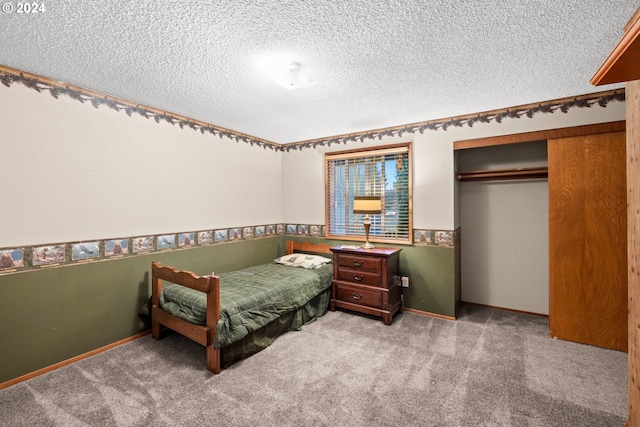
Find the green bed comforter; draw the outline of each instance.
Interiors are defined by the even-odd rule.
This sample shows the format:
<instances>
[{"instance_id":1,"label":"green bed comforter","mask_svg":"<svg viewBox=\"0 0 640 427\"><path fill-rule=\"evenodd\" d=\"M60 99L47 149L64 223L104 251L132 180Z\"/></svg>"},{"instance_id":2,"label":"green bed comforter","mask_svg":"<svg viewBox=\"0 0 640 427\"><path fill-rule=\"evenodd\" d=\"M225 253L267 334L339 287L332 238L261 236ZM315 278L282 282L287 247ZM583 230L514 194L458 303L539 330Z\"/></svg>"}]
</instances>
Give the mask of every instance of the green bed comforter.
<instances>
[{"instance_id":1,"label":"green bed comforter","mask_svg":"<svg viewBox=\"0 0 640 427\"><path fill-rule=\"evenodd\" d=\"M223 348L230 344L241 340L249 334L277 319L282 315L299 309L331 286L333 267L330 263L312 270L281 265L274 263L255 266L241 270L220 274L221 284L221 314L216 329L214 348ZM160 297L160 304L163 309L171 314L195 324L206 324L206 297L204 293L174 284L170 284L164 287Z\"/></svg>"}]
</instances>

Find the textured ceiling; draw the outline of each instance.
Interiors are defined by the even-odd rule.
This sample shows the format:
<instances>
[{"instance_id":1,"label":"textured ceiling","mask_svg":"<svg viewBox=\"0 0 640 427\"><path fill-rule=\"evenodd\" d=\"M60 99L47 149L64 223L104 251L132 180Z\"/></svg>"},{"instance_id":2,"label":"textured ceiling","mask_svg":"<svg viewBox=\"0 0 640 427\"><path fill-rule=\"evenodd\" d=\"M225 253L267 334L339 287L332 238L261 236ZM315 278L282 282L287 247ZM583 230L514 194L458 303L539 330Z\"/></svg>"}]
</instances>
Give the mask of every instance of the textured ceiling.
<instances>
[{"instance_id":1,"label":"textured ceiling","mask_svg":"<svg viewBox=\"0 0 640 427\"><path fill-rule=\"evenodd\" d=\"M266 0L164 0L110 1L47 0L44 13L18 15L15 1L12 13L0 12L0 64L188 117L278 143L286 143L461 115L607 90L620 85L594 87L588 82L622 35L624 26L639 5L636 0L417 0L342 1ZM285 90L262 74L255 63L269 54L285 54L304 65L317 84L303 89Z\"/></svg>"}]
</instances>

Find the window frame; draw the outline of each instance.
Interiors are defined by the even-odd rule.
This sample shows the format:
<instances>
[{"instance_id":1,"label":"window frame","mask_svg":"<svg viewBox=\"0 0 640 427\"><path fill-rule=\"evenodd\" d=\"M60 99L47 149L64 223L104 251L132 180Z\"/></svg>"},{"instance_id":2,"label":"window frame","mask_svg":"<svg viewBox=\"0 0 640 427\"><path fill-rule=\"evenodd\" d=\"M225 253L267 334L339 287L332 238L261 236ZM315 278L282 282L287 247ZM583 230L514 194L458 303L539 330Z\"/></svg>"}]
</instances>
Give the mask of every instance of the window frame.
<instances>
[{"instance_id":1,"label":"window frame","mask_svg":"<svg viewBox=\"0 0 640 427\"><path fill-rule=\"evenodd\" d=\"M372 234L369 235L369 242L402 245L413 245L413 169L412 146L412 142L403 142L403 143L384 145L359 149L345 150L325 153L324 158L325 200L325 238L329 239L353 241L359 241L363 242L365 239L365 234L363 229L362 234L332 234L329 221L330 213L330 185L329 166L331 161L346 159L364 159L396 152L407 152L408 174L408 204L407 208L408 214L408 235L406 237L388 237Z\"/></svg>"}]
</instances>

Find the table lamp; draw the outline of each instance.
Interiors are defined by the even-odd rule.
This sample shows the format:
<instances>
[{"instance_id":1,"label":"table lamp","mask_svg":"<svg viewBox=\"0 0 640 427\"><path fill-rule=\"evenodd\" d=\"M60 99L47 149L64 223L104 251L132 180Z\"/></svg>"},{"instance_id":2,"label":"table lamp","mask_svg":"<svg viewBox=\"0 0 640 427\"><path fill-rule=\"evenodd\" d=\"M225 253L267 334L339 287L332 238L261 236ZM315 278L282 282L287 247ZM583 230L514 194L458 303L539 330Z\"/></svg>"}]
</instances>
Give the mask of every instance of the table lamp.
<instances>
[{"instance_id":1,"label":"table lamp","mask_svg":"<svg viewBox=\"0 0 640 427\"><path fill-rule=\"evenodd\" d=\"M369 215L377 214L381 214L381 198L378 196L354 196L353 209L353 214L364 214L365 218L363 224L365 229L366 241L363 247L365 249L370 249L375 247L369 242L369 234L371 222Z\"/></svg>"}]
</instances>

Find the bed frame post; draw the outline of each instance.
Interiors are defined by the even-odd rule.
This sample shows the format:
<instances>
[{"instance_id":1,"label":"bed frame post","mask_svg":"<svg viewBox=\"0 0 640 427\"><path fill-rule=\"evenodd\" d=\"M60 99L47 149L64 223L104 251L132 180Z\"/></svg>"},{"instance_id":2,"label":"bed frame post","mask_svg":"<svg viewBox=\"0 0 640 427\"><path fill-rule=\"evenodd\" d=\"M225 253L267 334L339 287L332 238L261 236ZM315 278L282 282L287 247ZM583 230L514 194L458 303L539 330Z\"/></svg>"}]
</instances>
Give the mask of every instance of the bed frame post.
<instances>
[{"instance_id":1,"label":"bed frame post","mask_svg":"<svg viewBox=\"0 0 640 427\"><path fill-rule=\"evenodd\" d=\"M161 279L155 274L155 270L162 267L161 263L157 262L152 262L152 279L151 284L152 288L151 307L160 307L159 302L159 296L162 290ZM157 340L161 339L160 332L160 324L154 316L152 316L152 337Z\"/></svg>"},{"instance_id":2,"label":"bed frame post","mask_svg":"<svg viewBox=\"0 0 640 427\"><path fill-rule=\"evenodd\" d=\"M206 322L208 329L208 334L206 350L207 360L207 369L215 374L221 373L221 349L214 349L215 336L217 324L220 317L220 278L216 276L208 276L207 280L210 290L207 294L207 309Z\"/></svg>"}]
</instances>

